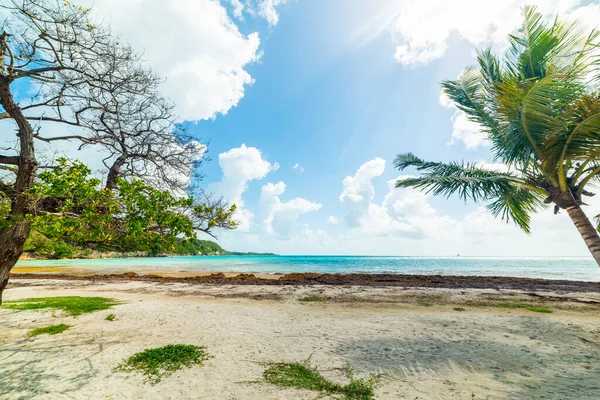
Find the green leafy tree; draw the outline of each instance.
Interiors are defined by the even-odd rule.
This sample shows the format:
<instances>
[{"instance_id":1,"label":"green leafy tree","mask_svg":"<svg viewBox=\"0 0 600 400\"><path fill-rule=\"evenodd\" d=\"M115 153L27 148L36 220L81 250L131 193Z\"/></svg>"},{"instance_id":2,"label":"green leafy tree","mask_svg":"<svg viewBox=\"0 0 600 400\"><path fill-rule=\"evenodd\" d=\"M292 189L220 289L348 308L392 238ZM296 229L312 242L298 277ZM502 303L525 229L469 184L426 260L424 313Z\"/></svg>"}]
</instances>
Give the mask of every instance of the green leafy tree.
<instances>
[{"instance_id":1,"label":"green leafy tree","mask_svg":"<svg viewBox=\"0 0 600 400\"><path fill-rule=\"evenodd\" d=\"M413 187L438 195L450 196L456 194L462 199L488 203L487 207L493 215L513 222L529 234L531 215L554 203L554 213L565 210L572 220L596 261L600 266L600 236L582 209L584 196L593 196L587 188L600 180L600 107L598 55L598 31L587 32L576 23L566 24L557 19L552 23L546 23L534 7L525 7L524 22L518 33L510 36L510 47L504 58L498 58L489 49L478 52L478 67L467 67L457 80L442 82L444 91L457 107L461 110L488 135L496 161L506 164L507 172L493 171L472 163L456 162L427 162L410 153L396 156L395 167L401 170L412 167L420 173L418 177L397 180L397 188Z\"/></svg>"},{"instance_id":2,"label":"green leafy tree","mask_svg":"<svg viewBox=\"0 0 600 400\"><path fill-rule=\"evenodd\" d=\"M28 194L33 205L31 214L26 217L31 220L32 230L59 241L53 245L52 254L58 258L70 256L71 250L64 242L78 246L98 245L118 251L129 251L148 249L155 253L175 251L182 241L195 241L197 230L212 235L214 228L233 229L238 225L234 219L235 205L217 207L190 196L176 196L169 190L159 190L138 179L129 181L118 179L118 190L103 188L99 179L93 177L89 168L78 161L70 162L65 158L59 158L56 167L41 173L34 187Z\"/></svg>"}]
</instances>

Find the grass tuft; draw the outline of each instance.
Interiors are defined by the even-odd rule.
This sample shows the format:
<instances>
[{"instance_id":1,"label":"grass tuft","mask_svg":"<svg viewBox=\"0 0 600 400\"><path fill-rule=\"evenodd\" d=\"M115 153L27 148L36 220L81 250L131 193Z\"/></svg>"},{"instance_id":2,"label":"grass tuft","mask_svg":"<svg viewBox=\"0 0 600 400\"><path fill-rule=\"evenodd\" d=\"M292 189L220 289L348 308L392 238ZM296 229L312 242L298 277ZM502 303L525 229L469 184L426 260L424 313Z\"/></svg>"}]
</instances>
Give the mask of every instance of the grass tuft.
<instances>
[{"instance_id":1,"label":"grass tuft","mask_svg":"<svg viewBox=\"0 0 600 400\"><path fill-rule=\"evenodd\" d=\"M372 377L368 379L354 379L351 369L348 369L348 375L351 382L346 385L342 385L332 382L326 378L314 367L310 367L310 359L303 362L287 363L276 363L268 364L267 368L263 373L263 378L269 383L281 387L289 387L316 391L331 395L339 395L346 399L359 400L370 400L374 399L374 387L378 377Z\"/></svg>"},{"instance_id":2,"label":"grass tuft","mask_svg":"<svg viewBox=\"0 0 600 400\"><path fill-rule=\"evenodd\" d=\"M308 296L300 298L299 297L298 301L303 302L321 302L325 301L321 298L312 296Z\"/></svg>"},{"instance_id":3,"label":"grass tuft","mask_svg":"<svg viewBox=\"0 0 600 400\"><path fill-rule=\"evenodd\" d=\"M71 327L72 326L64 324L60 324L58 325L53 325L45 327L40 328L36 328L32 330L27 333L27 337L33 337L38 336L44 334L55 335L61 333L65 331Z\"/></svg>"},{"instance_id":4,"label":"grass tuft","mask_svg":"<svg viewBox=\"0 0 600 400\"><path fill-rule=\"evenodd\" d=\"M210 357L203 346L176 344L173 344L158 348L146 349L144 351L137 353L125 360L114 368L113 372L139 372L146 376L145 381L153 385L159 383L162 379L185 367L190 367L194 365L203 365L204 361L208 360Z\"/></svg>"},{"instance_id":5,"label":"grass tuft","mask_svg":"<svg viewBox=\"0 0 600 400\"><path fill-rule=\"evenodd\" d=\"M535 312L546 313L552 313L551 309L545 307L541 307L529 304L521 303L508 302L504 302L496 306L502 308L521 309L525 309L529 311Z\"/></svg>"},{"instance_id":6,"label":"grass tuft","mask_svg":"<svg viewBox=\"0 0 600 400\"><path fill-rule=\"evenodd\" d=\"M461 307L454 307L453 310L455 311L459 311L459 312L467 310L465 308Z\"/></svg>"},{"instance_id":7,"label":"grass tuft","mask_svg":"<svg viewBox=\"0 0 600 400\"><path fill-rule=\"evenodd\" d=\"M544 307L528 306L524 308L530 311L542 313L552 313L553 311L551 309Z\"/></svg>"},{"instance_id":8,"label":"grass tuft","mask_svg":"<svg viewBox=\"0 0 600 400\"><path fill-rule=\"evenodd\" d=\"M105 320L110 321L115 321L116 317L116 315L112 313L106 316Z\"/></svg>"},{"instance_id":9,"label":"grass tuft","mask_svg":"<svg viewBox=\"0 0 600 400\"><path fill-rule=\"evenodd\" d=\"M6 308L19 311L28 310L53 309L59 309L72 316L78 316L82 314L108 309L122 303L113 299L101 297L91 297L65 296L63 297L31 298L4 302L2 306Z\"/></svg>"}]
</instances>

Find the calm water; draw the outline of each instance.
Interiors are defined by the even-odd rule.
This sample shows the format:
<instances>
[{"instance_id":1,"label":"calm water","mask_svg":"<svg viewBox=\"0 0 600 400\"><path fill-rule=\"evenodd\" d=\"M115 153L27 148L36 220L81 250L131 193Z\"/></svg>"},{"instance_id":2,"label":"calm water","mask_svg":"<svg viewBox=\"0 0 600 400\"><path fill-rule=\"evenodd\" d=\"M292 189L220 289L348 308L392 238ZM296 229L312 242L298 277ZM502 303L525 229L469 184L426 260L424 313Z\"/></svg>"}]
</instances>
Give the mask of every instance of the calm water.
<instances>
[{"instance_id":1,"label":"calm water","mask_svg":"<svg viewBox=\"0 0 600 400\"><path fill-rule=\"evenodd\" d=\"M86 260L22 261L16 265L20 267L68 267L70 272L95 273L110 273L132 271L139 273L150 273L160 271L201 271L273 273L304 272L331 273L353 273L357 272L372 273L427 274L468 275L508 276L537 278L600 281L600 269L591 258L500 258L478 257L376 257L354 256L191 256L185 257L110 259Z\"/></svg>"}]
</instances>

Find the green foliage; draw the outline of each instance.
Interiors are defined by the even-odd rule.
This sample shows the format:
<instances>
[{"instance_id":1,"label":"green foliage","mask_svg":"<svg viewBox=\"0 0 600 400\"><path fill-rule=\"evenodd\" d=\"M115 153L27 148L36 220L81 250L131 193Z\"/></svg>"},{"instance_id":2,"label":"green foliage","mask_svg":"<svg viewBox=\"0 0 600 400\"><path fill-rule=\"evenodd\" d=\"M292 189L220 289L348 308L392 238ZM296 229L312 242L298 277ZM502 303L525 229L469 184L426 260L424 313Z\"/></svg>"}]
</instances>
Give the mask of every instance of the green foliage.
<instances>
[{"instance_id":1,"label":"green foliage","mask_svg":"<svg viewBox=\"0 0 600 400\"><path fill-rule=\"evenodd\" d=\"M177 344L172 344L163 347L148 349L135 354L124 361L114 368L113 372L137 372L142 373L146 377L145 381L154 385L160 382L163 378L171 375L176 371L186 367L191 367L194 365L198 365L202 366L210 357L203 346Z\"/></svg>"},{"instance_id":2,"label":"green foliage","mask_svg":"<svg viewBox=\"0 0 600 400\"><path fill-rule=\"evenodd\" d=\"M228 206L220 201L214 202L207 200L198 204L192 196L177 196L167 190L159 190L138 179L127 181L120 178L117 190L102 188L99 180L91 176L91 170L79 161L71 161L61 158L56 161L58 167L46 170L40 174L34 188L28 193L34 205L30 216L33 230L37 232L26 245L26 249L45 256L56 258L72 257L75 248L89 247L115 251L147 251L152 254L167 253L190 254L209 254L223 251L218 245L195 239L198 230L211 234L213 228L236 229L237 223L233 218L236 205Z\"/></svg>"},{"instance_id":3,"label":"green foliage","mask_svg":"<svg viewBox=\"0 0 600 400\"><path fill-rule=\"evenodd\" d=\"M263 377L266 382L282 387L289 387L309 390L321 392L331 395L341 395L345 399L368 400L374 399L374 387L378 377L372 377L369 379L354 379L352 370L348 368L347 372L351 382L346 385L342 385L332 382L326 378L315 368L310 366L310 359L303 362L289 363L278 363L270 364L267 369L263 372Z\"/></svg>"},{"instance_id":4,"label":"green foliage","mask_svg":"<svg viewBox=\"0 0 600 400\"><path fill-rule=\"evenodd\" d=\"M3 302L2 307L19 311L28 310L53 309L59 309L72 316L78 316L82 314L108 309L116 305L122 304L118 301L110 298L98 297L65 296L61 297L30 298Z\"/></svg>"},{"instance_id":5,"label":"green foliage","mask_svg":"<svg viewBox=\"0 0 600 400\"><path fill-rule=\"evenodd\" d=\"M592 76L600 76L600 66L597 50L600 43L598 31L587 32L576 24L564 24L558 19L548 24L534 7L525 7L524 22L518 33L509 37L510 49L504 58L497 57L488 48L478 52L478 67L467 67L458 79L442 82L444 92L462 112L486 134L491 143L495 161L506 165L506 171L500 172L474 164L427 162L409 153L400 155L395 159L395 165L400 171L412 166L420 173L418 177L398 180L396 187L414 187L437 195L450 196L456 194L465 201L486 202L492 214L516 225L530 233L530 216L554 202L558 208L583 205L582 195L592 195L584 189L588 182L600 182L600 79L588 79Z\"/></svg>"},{"instance_id":6,"label":"green foliage","mask_svg":"<svg viewBox=\"0 0 600 400\"><path fill-rule=\"evenodd\" d=\"M308 296L297 299L300 302L321 302L325 301L321 298L312 296Z\"/></svg>"},{"instance_id":7,"label":"green foliage","mask_svg":"<svg viewBox=\"0 0 600 400\"><path fill-rule=\"evenodd\" d=\"M34 255L35 257L55 259L64 258L85 258L90 255L92 251L105 252L110 252L114 251L119 252L146 252L150 255L157 255L165 252L164 247L151 248L143 244L133 244L126 248L111 246L102 243L98 244L72 244L66 243L59 239L51 239L42 234L37 231L32 231L24 246L24 252ZM225 250L215 242L196 239L190 239L176 238L174 244L168 253L179 255L224 255L232 253Z\"/></svg>"},{"instance_id":8,"label":"green foliage","mask_svg":"<svg viewBox=\"0 0 600 400\"><path fill-rule=\"evenodd\" d=\"M72 326L64 324L60 324L58 325L54 325L41 328L36 328L32 330L27 333L27 337L33 337L44 334L55 335L61 333L65 331L71 327Z\"/></svg>"},{"instance_id":9,"label":"green foliage","mask_svg":"<svg viewBox=\"0 0 600 400\"><path fill-rule=\"evenodd\" d=\"M76 250L76 248L60 240L55 239L51 239L42 234L37 231L32 231L25 243L24 248L24 252L33 254L47 258L59 259L62 258L71 258Z\"/></svg>"},{"instance_id":10,"label":"green foliage","mask_svg":"<svg viewBox=\"0 0 600 400\"><path fill-rule=\"evenodd\" d=\"M188 240L180 239L175 244L174 253L180 255L207 255L220 254L230 254L222 248L217 243L210 241L195 239Z\"/></svg>"},{"instance_id":11,"label":"green foliage","mask_svg":"<svg viewBox=\"0 0 600 400\"><path fill-rule=\"evenodd\" d=\"M105 320L110 321L111 321L111 322L116 320L116 315L112 313L110 314L108 314L105 318Z\"/></svg>"},{"instance_id":12,"label":"green foliage","mask_svg":"<svg viewBox=\"0 0 600 400\"><path fill-rule=\"evenodd\" d=\"M458 311L461 312L466 310L465 308L461 307L454 307L453 309L454 311Z\"/></svg>"}]
</instances>

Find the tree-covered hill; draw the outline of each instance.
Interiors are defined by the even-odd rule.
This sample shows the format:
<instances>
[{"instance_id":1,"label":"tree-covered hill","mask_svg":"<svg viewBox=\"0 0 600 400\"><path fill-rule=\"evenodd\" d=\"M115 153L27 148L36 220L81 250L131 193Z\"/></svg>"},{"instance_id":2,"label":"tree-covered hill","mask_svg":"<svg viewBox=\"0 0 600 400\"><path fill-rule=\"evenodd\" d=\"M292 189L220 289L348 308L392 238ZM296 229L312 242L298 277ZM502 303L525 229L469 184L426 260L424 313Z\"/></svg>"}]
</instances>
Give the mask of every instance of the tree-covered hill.
<instances>
[{"instance_id":1,"label":"tree-covered hill","mask_svg":"<svg viewBox=\"0 0 600 400\"><path fill-rule=\"evenodd\" d=\"M33 231L27 240L24 247L24 255L29 258L55 259L66 258L100 258L107 254L118 257L119 255L126 256L140 256L179 255L222 255L231 254L216 243L211 241L195 239L190 240L178 239L172 251L166 253L161 250L153 249L146 246L133 247L126 250L120 249L116 249L105 246L97 245L84 247L72 244L57 238L50 238L37 231Z\"/></svg>"}]
</instances>

